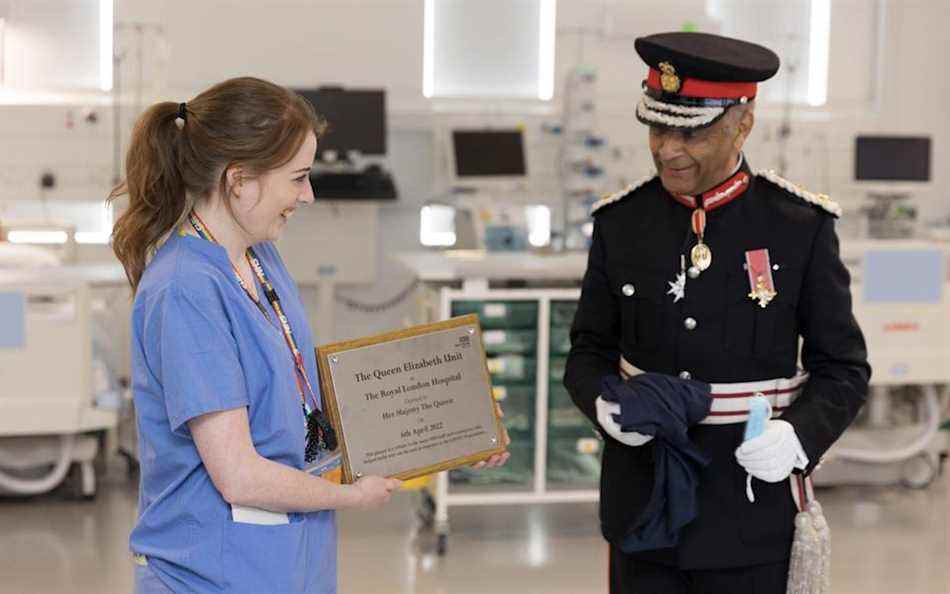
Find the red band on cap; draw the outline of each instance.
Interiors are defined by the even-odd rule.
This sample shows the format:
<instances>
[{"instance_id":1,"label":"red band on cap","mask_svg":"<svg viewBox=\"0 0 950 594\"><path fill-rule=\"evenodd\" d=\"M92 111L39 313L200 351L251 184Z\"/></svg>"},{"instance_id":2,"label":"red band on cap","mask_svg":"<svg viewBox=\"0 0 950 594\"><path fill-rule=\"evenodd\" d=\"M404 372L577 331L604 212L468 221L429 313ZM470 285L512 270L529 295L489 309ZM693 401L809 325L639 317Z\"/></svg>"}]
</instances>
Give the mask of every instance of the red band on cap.
<instances>
[{"instance_id":1,"label":"red band on cap","mask_svg":"<svg viewBox=\"0 0 950 594\"><path fill-rule=\"evenodd\" d=\"M751 82L724 82L708 81L690 78L683 78L681 88L676 94L687 97L711 99L738 99L744 96L750 100L756 96L757 88L757 83ZM662 91L661 74L658 70L650 68L647 83L650 88Z\"/></svg>"}]
</instances>

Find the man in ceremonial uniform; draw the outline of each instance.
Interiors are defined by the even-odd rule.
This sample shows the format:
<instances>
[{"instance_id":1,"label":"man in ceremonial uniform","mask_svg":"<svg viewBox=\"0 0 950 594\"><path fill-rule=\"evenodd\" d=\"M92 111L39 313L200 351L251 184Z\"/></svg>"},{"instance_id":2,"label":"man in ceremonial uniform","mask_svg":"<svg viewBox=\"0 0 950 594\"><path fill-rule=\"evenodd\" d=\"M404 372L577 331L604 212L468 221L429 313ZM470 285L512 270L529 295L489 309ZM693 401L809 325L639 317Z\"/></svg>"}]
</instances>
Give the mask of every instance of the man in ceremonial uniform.
<instances>
[{"instance_id":1,"label":"man in ceremonial uniform","mask_svg":"<svg viewBox=\"0 0 950 594\"><path fill-rule=\"evenodd\" d=\"M866 398L870 373L864 339L852 313L849 275L841 260L834 223L841 210L826 196L809 193L770 172L753 172L741 149L753 126L757 84L775 75L780 59L766 47L703 33L665 33L637 39L636 50L649 67L636 117L649 127L649 141L657 173L595 204L593 238L579 306L571 333L572 346L564 381L578 407L599 427L605 438L600 507L602 530L610 545L610 592L654 594L708 592L720 594L784 594L795 521L808 473L853 420ZM688 438L712 459L699 475L695 519L681 530L676 546L651 550L630 550L628 534L651 498L654 473L653 436L627 431L617 422L620 405L602 399L604 376L631 377L647 371L710 384L710 415L689 429ZM742 441L751 398L757 394L769 398L773 414L759 437Z\"/></svg>"}]
</instances>

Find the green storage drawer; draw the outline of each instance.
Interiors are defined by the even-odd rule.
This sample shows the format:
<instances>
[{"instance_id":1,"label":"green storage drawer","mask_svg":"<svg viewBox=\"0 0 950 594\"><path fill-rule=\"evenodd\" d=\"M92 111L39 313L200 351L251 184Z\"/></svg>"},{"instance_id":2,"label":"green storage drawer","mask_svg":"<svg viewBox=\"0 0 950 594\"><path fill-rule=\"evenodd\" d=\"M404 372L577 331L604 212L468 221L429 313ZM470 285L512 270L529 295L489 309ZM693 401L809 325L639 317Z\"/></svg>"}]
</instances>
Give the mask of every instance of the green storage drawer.
<instances>
[{"instance_id":1,"label":"green storage drawer","mask_svg":"<svg viewBox=\"0 0 950 594\"><path fill-rule=\"evenodd\" d=\"M536 377L536 360L533 356L529 357L523 355L513 354L505 354L507 355L489 356L487 360L488 369L494 383L509 382L533 382Z\"/></svg>"},{"instance_id":2,"label":"green storage drawer","mask_svg":"<svg viewBox=\"0 0 950 594\"><path fill-rule=\"evenodd\" d=\"M548 433L549 437L570 437L574 438L587 437L594 437L596 433L593 428L590 421L577 409L560 408L549 410L548 429Z\"/></svg>"},{"instance_id":3,"label":"green storage drawer","mask_svg":"<svg viewBox=\"0 0 950 594\"><path fill-rule=\"evenodd\" d=\"M578 305L578 301L552 301L550 317L552 326L558 327L571 327Z\"/></svg>"},{"instance_id":4,"label":"green storage drawer","mask_svg":"<svg viewBox=\"0 0 950 594\"><path fill-rule=\"evenodd\" d=\"M510 433L519 432L533 434L534 428L536 390L534 384L499 384L493 386L492 390L495 398L499 403L504 413L503 423Z\"/></svg>"},{"instance_id":5,"label":"green storage drawer","mask_svg":"<svg viewBox=\"0 0 950 594\"><path fill-rule=\"evenodd\" d=\"M552 327L550 333L550 352L552 356L566 356L569 352L571 347L570 336L570 327Z\"/></svg>"},{"instance_id":6,"label":"green storage drawer","mask_svg":"<svg viewBox=\"0 0 950 594\"><path fill-rule=\"evenodd\" d=\"M452 316L460 316L474 313L478 315L483 329L537 329L538 305L536 301L483 301L465 300L463 301L454 301L451 306Z\"/></svg>"},{"instance_id":7,"label":"green storage drawer","mask_svg":"<svg viewBox=\"0 0 950 594\"><path fill-rule=\"evenodd\" d=\"M534 447L533 440L518 440L513 438L508 448L511 456L507 463L502 467L485 470L476 470L469 468L460 468L450 472L449 477L452 485L493 485L497 484L518 485L529 485L533 482L534 468Z\"/></svg>"},{"instance_id":8,"label":"green storage drawer","mask_svg":"<svg viewBox=\"0 0 950 594\"><path fill-rule=\"evenodd\" d=\"M584 486L595 485L599 480L603 442L594 437L570 438L558 438L550 438L548 444L547 469L547 480L549 484L558 485L573 485Z\"/></svg>"},{"instance_id":9,"label":"green storage drawer","mask_svg":"<svg viewBox=\"0 0 950 594\"><path fill-rule=\"evenodd\" d=\"M561 384L563 381L566 365L567 358L563 356L554 356L552 355L549 360L549 381L552 383Z\"/></svg>"},{"instance_id":10,"label":"green storage drawer","mask_svg":"<svg viewBox=\"0 0 950 594\"><path fill-rule=\"evenodd\" d=\"M549 389L548 404L549 408L576 408L567 389L560 383L551 382L549 385Z\"/></svg>"},{"instance_id":11,"label":"green storage drawer","mask_svg":"<svg viewBox=\"0 0 950 594\"><path fill-rule=\"evenodd\" d=\"M549 387L548 418L548 435L554 437L590 437L595 435L590 422L574 404L567 390L562 385L551 383Z\"/></svg>"},{"instance_id":12,"label":"green storage drawer","mask_svg":"<svg viewBox=\"0 0 950 594\"><path fill-rule=\"evenodd\" d=\"M533 329L525 330L511 330L489 329L482 332L483 343L487 354L534 354L537 349L537 331Z\"/></svg>"}]
</instances>

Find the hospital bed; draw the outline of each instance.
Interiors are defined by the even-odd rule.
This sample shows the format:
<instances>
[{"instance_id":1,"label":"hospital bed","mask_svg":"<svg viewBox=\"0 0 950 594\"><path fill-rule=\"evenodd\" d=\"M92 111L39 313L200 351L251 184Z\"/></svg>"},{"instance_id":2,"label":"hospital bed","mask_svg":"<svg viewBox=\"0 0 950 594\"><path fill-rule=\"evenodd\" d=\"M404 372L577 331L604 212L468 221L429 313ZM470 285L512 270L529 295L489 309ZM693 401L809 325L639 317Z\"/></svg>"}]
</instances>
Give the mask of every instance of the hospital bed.
<instances>
[{"instance_id":1,"label":"hospital bed","mask_svg":"<svg viewBox=\"0 0 950 594\"><path fill-rule=\"evenodd\" d=\"M59 267L54 260L39 256L39 252L25 253L21 247L0 243L0 358L0 494L32 495L54 490L71 471L77 474L79 493L89 499L96 493L96 471L94 463L106 432L116 427L118 383L106 358L98 355L97 341L109 338L94 334L93 292L87 275L77 274L74 267ZM11 257L12 248L16 248L20 252Z\"/></svg>"}]
</instances>

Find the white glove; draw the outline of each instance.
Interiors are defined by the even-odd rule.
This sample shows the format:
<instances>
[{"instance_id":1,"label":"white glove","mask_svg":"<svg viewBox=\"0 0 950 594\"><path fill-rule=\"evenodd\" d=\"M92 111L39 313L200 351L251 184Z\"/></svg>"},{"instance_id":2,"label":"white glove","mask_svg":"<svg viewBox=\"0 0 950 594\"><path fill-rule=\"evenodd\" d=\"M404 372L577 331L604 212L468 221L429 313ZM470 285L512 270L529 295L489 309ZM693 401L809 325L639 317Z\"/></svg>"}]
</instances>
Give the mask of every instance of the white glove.
<instances>
[{"instance_id":1,"label":"white glove","mask_svg":"<svg viewBox=\"0 0 950 594\"><path fill-rule=\"evenodd\" d=\"M808 459L791 424L781 419L768 421L762 434L743 443L735 452L736 461L752 476L766 482L776 483L787 479L794 468L805 469L808 464Z\"/></svg>"},{"instance_id":2,"label":"white glove","mask_svg":"<svg viewBox=\"0 0 950 594\"><path fill-rule=\"evenodd\" d=\"M635 432L627 432L623 431L620 425L614 420L613 415L621 413L621 406L617 403L609 402L598 396L596 403L596 408L598 421L607 434L623 444L634 447L644 445L654 438L650 435L645 435Z\"/></svg>"}]
</instances>

